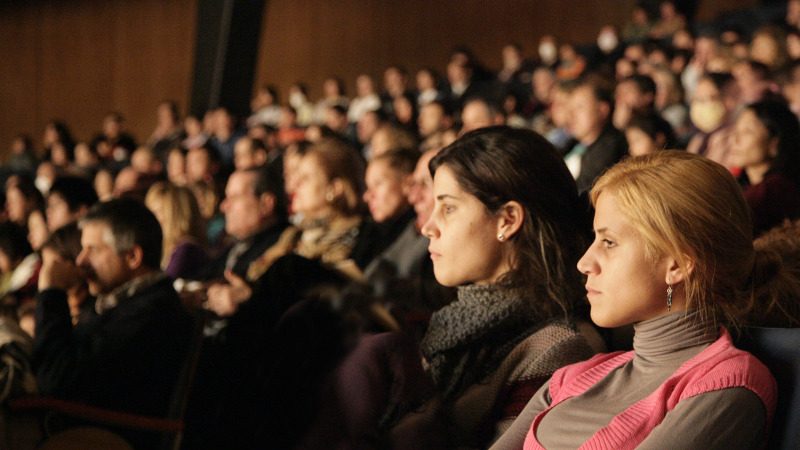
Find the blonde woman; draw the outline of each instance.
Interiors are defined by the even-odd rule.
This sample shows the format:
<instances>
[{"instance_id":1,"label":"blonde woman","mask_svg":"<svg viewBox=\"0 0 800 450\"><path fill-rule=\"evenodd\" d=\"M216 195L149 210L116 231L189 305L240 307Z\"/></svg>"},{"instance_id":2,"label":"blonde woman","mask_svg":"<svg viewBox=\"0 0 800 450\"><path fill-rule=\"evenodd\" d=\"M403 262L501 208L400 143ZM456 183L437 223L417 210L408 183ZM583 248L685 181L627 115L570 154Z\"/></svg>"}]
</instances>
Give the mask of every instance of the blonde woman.
<instances>
[{"instance_id":1,"label":"blonde woman","mask_svg":"<svg viewBox=\"0 0 800 450\"><path fill-rule=\"evenodd\" d=\"M748 207L735 180L723 166L696 155L680 152L660 152L622 162L605 173L594 186L590 195L596 210L594 220L595 240L576 266L587 277L586 288L593 321L599 326L611 328L634 324L634 351L605 354L558 370L534 396L507 433L495 445L494 449L583 448L607 449L722 448L760 448L765 443L776 400L776 383L766 367L752 355L734 347L726 326L735 326L753 306L754 293L781 288L787 277L762 252L754 250Z\"/></svg>"},{"instance_id":2,"label":"blonde woman","mask_svg":"<svg viewBox=\"0 0 800 450\"><path fill-rule=\"evenodd\" d=\"M205 248L205 229L203 220L195 197L190 189L165 182L158 182L149 189L145 199L145 204L154 214L162 227L163 235L163 248L162 267L171 278L193 278L205 265L208 260Z\"/></svg>"}]
</instances>

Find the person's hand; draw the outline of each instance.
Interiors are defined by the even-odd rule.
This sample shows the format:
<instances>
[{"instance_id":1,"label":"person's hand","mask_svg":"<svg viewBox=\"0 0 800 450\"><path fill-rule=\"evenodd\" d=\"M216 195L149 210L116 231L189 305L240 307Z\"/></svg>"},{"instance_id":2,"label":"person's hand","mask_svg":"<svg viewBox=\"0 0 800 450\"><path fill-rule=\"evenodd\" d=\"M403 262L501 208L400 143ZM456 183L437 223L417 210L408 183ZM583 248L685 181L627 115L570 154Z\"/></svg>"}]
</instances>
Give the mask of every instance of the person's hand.
<instances>
[{"instance_id":1,"label":"person's hand","mask_svg":"<svg viewBox=\"0 0 800 450\"><path fill-rule=\"evenodd\" d=\"M44 248L41 253L42 255L42 265L39 273L38 284L39 291L52 288L66 290L75 285L81 277L81 272L74 262L64 258L52 249Z\"/></svg>"},{"instance_id":2,"label":"person's hand","mask_svg":"<svg viewBox=\"0 0 800 450\"><path fill-rule=\"evenodd\" d=\"M225 278L228 283L216 283L211 285L208 289L205 307L221 317L226 317L235 313L238 309L239 305L250 298L252 290L248 284L241 278L230 271L225 271Z\"/></svg>"}]
</instances>

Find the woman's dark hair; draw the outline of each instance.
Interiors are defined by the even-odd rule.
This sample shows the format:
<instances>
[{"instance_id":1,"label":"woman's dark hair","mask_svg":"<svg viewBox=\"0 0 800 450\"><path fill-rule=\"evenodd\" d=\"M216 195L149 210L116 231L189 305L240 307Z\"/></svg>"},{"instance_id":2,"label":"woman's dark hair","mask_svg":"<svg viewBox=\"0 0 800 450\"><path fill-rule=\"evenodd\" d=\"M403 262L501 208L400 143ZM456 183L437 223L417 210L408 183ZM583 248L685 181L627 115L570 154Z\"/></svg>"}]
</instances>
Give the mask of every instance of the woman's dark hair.
<instances>
[{"instance_id":1,"label":"woman's dark hair","mask_svg":"<svg viewBox=\"0 0 800 450\"><path fill-rule=\"evenodd\" d=\"M71 162L74 158L74 153L75 141L66 123L60 120L52 120L46 125L52 126L58 136L58 140L63 146ZM45 160L50 160L51 148L45 148Z\"/></svg>"},{"instance_id":2,"label":"woman's dark hair","mask_svg":"<svg viewBox=\"0 0 800 450\"><path fill-rule=\"evenodd\" d=\"M723 94L726 87L728 87L731 83L735 83L735 79L731 73L727 72L710 72L703 76L701 80L707 79L712 83L721 94Z\"/></svg>"},{"instance_id":3,"label":"woman's dark hair","mask_svg":"<svg viewBox=\"0 0 800 450\"><path fill-rule=\"evenodd\" d=\"M765 126L770 137L778 139L777 152L770 166L769 173L778 173L787 177L800 187L800 139L800 122L784 101L773 99L761 101L748 105L747 109L752 111L760 122Z\"/></svg>"},{"instance_id":4,"label":"woman's dark hair","mask_svg":"<svg viewBox=\"0 0 800 450\"><path fill-rule=\"evenodd\" d=\"M672 148L675 144L675 138L674 133L668 122L661 120L655 113L645 114L636 114L635 112L625 129L639 129L650 137L656 142L659 134L663 137L663 145L660 150Z\"/></svg>"},{"instance_id":5,"label":"woman's dark hair","mask_svg":"<svg viewBox=\"0 0 800 450\"><path fill-rule=\"evenodd\" d=\"M12 180L7 183L6 189L8 189L15 186L30 205L29 211L38 208L44 208L45 201L43 195L36 187L33 179L28 174L18 174Z\"/></svg>"},{"instance_id":6,"label":"woman's dark hair","mask_svg":"<svg viewBox=\"0 0 800 450\"><path fill-rule=\"evenodd\" d=\"M460 187L480 200L490 213L495 213L508 201L517 201L523 206L525 214L520 231L510 239L516 252L512 267L501 280L535 301L531 311L542 319L554 318L562 314L571 315L584 295L581 276L575 268L579 257L588 245L589 220L586 208L579 198L575 182L555 148L544 138L535 132L503 126L494 126L469 132L435 156L428 165L433 176L441 166L447 166L453 172Z\"/></svg>"}]
</instances>

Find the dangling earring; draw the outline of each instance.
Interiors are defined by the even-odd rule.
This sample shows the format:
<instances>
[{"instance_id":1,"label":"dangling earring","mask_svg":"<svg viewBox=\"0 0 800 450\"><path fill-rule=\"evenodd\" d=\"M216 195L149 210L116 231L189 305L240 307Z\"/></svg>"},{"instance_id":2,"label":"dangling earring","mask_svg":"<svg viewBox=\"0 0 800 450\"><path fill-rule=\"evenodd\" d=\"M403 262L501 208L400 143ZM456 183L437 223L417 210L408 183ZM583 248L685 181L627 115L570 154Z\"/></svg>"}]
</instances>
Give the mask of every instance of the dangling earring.
<instances>
[{"instance_id":1,"label":"dangling earring","mask_svg":"<svg viewBox=\"0 0 800 450\"><path fill-rule=\"evenodd\" d=\"M334 195L333 192L329 191L328 191L325 196L325 200L329 203L332 203L334 199Z\"/></svg>"},{"instance_id":2,"label":"dangling earring","mask_svg":"<svg viewBox=\"0 0 800 450\"><path fill-rule=\"evenodd\" d=\"M501 242L503 242L505 239L504 232L503 234L502 232L497 235L497 239Z\"/></svg>"},{"instance_id":3,"label":"dangling earring","mask_svg":"<svg viewBox=\"0 0 800 450\"><path fill-rule=\"evenodd\" d=\"M668 311L671 311L673 289L671 284L668 284L668 287L666 292L667 294L667 305Z\"/></svg>"}]
</instances>

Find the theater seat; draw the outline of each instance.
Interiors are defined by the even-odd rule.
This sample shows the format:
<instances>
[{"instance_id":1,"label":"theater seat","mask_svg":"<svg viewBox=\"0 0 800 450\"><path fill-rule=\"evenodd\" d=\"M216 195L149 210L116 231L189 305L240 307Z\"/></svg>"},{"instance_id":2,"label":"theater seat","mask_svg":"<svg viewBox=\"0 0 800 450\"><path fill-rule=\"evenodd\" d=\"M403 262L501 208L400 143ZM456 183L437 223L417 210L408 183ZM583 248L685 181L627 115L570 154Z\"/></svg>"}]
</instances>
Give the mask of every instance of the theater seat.
<instances>
[{"instance_id":1,"label":"theater seat","mask_svg":"<svg viewBox=\"0 0 800 450\"><path fill-rule=\"evenodd\" d=\"M769 367L778 384L778 396L777 407L767 449L800 450L800 328L770 328L752 327L744 329L737 341L737 347L748 351L756 356Z\"/></svg>"},{"instance_id":2,"label":"theater seat","mask_svg":"<svg viewBox=\"0 0 800 450\"><path fill-rule=\"evenodd\" d=\"M133 450L132 446L119 436L105 429L90 427L80 427L67 430L52 436L39 446L37 450L80 450L93 449L116 450Z\"/></svg>"}]
</instances>

